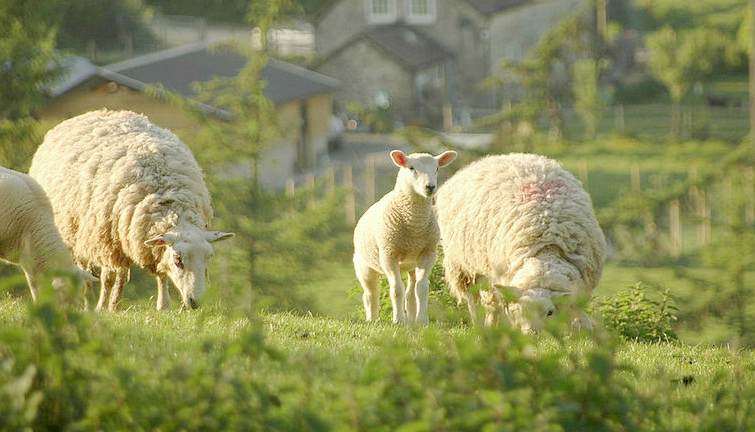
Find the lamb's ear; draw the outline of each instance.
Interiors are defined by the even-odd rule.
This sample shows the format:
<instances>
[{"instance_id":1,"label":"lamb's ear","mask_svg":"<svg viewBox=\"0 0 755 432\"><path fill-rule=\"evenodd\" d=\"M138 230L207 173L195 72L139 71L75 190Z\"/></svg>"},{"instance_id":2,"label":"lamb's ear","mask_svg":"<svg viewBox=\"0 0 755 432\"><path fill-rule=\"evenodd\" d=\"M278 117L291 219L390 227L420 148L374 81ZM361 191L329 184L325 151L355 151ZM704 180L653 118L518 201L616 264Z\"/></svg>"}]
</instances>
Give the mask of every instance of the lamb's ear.
<instances>
[{"instance_id":1,"label":"lamb's ear","mask_svg":"<svg viewBox=\"0 0 755 432\"><path fill-rule=\"evenodd\" d=\"M218 241L227 239L235 236L235 233L224 232L216 231L205 232L205 238L208 242L212 243Z\"/></svg>"},{"instance_id":2,"label":"lamb's ear","mask_svg":"<svg viewBox=\"0 0 755 432\"><path fill-rule=\"evenodd\" d=\"M446 166L455 160L458 155L456 151L449 150L444 152L441 154L435 157L438 162L438 167L442 167Z\"/></svg>"},{"instance_id":3,"label":"lamb's ear","mask_svg":"<svg viewBox=\"0 0 755 432\"><path fill-rule=\"evenodd\" d=\"M398 150L394 150L390 152L390 156L396 166L401 167L406 167L407 162L407 158L406 156L402 151Z\"/></svg>"},{"instance_id":4,"label":"lamb's ear","mask_svg":"<svg viewBox=\"0 0 755 432\"><path fill-rule=\"evenodd\" d=\"M169 234L162 234L145 241L144 244L148 246L155 247L167 245L172 245L175 241L175 237Z\"/></svg>"}]
</instances>

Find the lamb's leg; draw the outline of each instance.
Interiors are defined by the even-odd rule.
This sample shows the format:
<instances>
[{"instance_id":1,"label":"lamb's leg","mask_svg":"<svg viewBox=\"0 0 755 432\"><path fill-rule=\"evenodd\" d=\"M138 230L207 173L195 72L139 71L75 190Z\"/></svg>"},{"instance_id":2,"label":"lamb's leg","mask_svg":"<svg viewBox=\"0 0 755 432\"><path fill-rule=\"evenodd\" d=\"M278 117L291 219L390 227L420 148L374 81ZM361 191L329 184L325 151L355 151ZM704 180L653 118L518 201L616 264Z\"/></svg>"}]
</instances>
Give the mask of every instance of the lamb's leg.
<instances>
[{"instance_id":1,"label":"lamb's leg","mask_svg":"<svg viewBox=\"0 0 755 432\"><path fill-rule=\"evenodd\" d=\"M111 279L113 275L111 269L103 266L100 271L100 292L98 302L95 308L95 311L101 311L105 306L106 299L109 297L111 283Z\"/></svg>"},{"instance_id":2,"label":"lamb's leg","mask_svg":"<svg viewBox=\"0 0 755 432\"><path fill-rule=\"evenodd\" d=\"M382 266L390 287L390 294L393 311L393 323L401 323L405 322L404 306L405 304L405 288L402 280L399 266L397 262L390 262L389 260L381 258L381 264Z\"/></svg>"},{"instance_id":3,"label":"lamb's leg","mask_svg":"<svg viewBox=\"0 0 755 432\"><path fill-rule=\"evenodd\" d=\"M158 275L156 278L157 284L157 310L161 311L170 309L171 303L169 292L170 284L168 280L167 276Z\"/></svg>"},{"instance_id":4,"label":"lamb's leg","mask_svg":"<svg viewBox=\"0 0 755 432\"><path fill-rule=\"evenodd\" d=\"M418 277L415 270L410 270L408 273L406 288L405 301L406 320L411 323L415 322L417 318L418 304L417 283Z\"/></svg>"},{"instance_id":5,"label":"lamb's leg","mask_svg":"<svg viewBox=\"0 0 755 432\"><path fill-rule=\"evenodd\" d=\"M416 269L416 302L418 303L418 307L416 310L416 322L425 325L429 323L428 309L429 285L429 277L433 266L437 257L435 253L433 253L428 256L420 258L418 266Z\"/></svg>"},{"instance_id":6,"label":"lamb's leg","mask_svg":"<svg viewBox=\"0 0 755 432\"><path fill-rule=\"evenodd\" d=\"M129 269L118 269L114 270L115 274L113 284L111 288L109 302L109 311L115 311L119 304L122 299L123 289L124 284L128 281L129 277Z\"/></svg>"},{"instance_id":7,"label":"lamb's leg","mask_svg":"<svg viewBox=\"0 0 755 432\"><path fill-rule=\"evenodd\" d=\"M366 318L367 321L377 320L379 317L379 299L378 276L378 272L366 265L360 258L355 256L354 261L355 272L360 283L363 288L363 303L365 308Z\"/></svg>"},{"instance_id":8,"label":"lamb's leg","mask_svg":"<svg viewBox=\"0 0 755 432\"><path fill-rule=\"evenodd\" d=\"M429 272L425 269L417 269L417 295L419 307L418 308L416 318L417 323L425 325L429 323L428 309L429 285Z\"/></svg>"}]
</instances>

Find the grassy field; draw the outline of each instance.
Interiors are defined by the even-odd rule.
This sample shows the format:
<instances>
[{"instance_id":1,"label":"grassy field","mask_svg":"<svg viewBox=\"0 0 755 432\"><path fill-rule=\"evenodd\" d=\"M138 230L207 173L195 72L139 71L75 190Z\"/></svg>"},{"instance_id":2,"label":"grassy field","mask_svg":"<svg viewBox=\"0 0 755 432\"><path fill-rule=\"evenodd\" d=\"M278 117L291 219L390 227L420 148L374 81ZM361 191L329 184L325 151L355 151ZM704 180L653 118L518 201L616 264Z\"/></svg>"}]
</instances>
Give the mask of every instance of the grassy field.
<instances>
[{"instance_id":1,"label":"grassy field","mask_svg":"<svg viewBox=\"0 0 755 432\"><path fill-rule=\"evenodd\" d=\"M434 431L493 430L642 430L646 431L751 430L755 427L752 399L755 394L755 353L738 348L626 342L605 331L566 337L545 332L531 337L504 329L474 329L461 325L438 325L416 328L313 315L225 310L212 304L194 313L156 313L148 302L139 302L126 312L94 314L42 305L29 307L26 299L3 298L0 307L0 430L20 430L28 426L36 430L298 430Z\"/></svg>"}]
</instances>

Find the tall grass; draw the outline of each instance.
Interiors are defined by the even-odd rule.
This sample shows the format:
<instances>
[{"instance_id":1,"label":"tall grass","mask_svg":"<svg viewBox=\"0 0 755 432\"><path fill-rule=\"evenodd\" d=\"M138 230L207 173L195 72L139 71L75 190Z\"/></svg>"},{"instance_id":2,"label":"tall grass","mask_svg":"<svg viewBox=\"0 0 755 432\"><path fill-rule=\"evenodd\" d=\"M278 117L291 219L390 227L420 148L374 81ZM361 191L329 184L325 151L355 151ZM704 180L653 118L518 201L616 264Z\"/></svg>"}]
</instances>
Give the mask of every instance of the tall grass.
<instances>
[{"instance_id":1,"label":"tall grass","mask_svg":"<svg viewBox=\"0 0 755 432\"><path fill-rule=\"evenodd\" d=\"M662 343L624 342L609 331L564 336L558 328L530 337L505 327L486 329L448 323L421 328L290 313L260 313L209 306L190 313L157 313L144 303L125 312L97 314L54 305L47 300L32 306L25 300L3 298L0 307L0 430L239 430L320 431L343 430L389 431L488 430L636 430L659 431L706 430L716 426L729 430L751 430L755 425L751 401L755 393L755 359L752 351Z\"/></svg>"}]
</instances>

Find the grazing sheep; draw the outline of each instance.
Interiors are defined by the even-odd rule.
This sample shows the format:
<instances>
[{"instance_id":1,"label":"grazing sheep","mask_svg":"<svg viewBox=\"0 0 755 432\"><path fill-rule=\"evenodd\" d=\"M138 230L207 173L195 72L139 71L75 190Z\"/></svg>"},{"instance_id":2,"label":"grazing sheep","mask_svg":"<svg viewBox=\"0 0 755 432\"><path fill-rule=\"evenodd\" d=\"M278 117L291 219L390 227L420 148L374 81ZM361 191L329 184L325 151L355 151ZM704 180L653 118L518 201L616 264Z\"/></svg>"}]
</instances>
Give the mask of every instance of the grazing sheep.
<instances>
[{"instance_id":1,"label":"grazing sheep","mask_svg":"<svg viewBox=\"0 0 755 432\"><path fill-rule=\"evenodd\" d=\"M451 163L458 154L453 151L447 151L437 156L424 153L406 155L397 149L389 153L394 163L399 169L394 189L369 208L357 223L354 233L354 243L355 251L353 259L356 274L364 290L363 298L367 321L377 319L379 308L378 271L384 273L389 281L393 313L393 322L405 322L404 301L409 321L416 321L423 324L428 323L428 307L429 274L436 260L439 231L431 200L436 189L438 169ZM405 293L401 274L408 270L408 289Z\"/></svg>"},{"instance_id":2,"label":"grazing sheep","mask_svg":"<svg viewBox=\"0 0 755 432\"><path fill-rule=\"evenodd\" d=\"M38 300L39 284L45 275L66 273L88 281L98 280L76 266L54 223L52 207L45 193L36 181L28 175L2 167L0 167L0 261L20 266L23 270L34 302ZM62 278L56 277L52 280L54 287L64 283Z\"/></svg>"},{"instance_id":3,"label":"grazing sheep","mask_svg":"<svg viewBox=\"0 0 755 432\"><path fill-rule=\"evenodd\" d=\"M228 238L234 234L207 230L212 217L211 201L201 170L188 147L171 132L152 124L145 116L127 111L98 110L65 121L50 130L33 158L30 174L38 181L50 198L55 216L55 221L65 242L70 246L76 259L90 266L99 266L101 287L97 310L102 309L109 295L108 308L113 311L121 300L123 285L128 281L130 264L135 263L157 276L157 310L163 310L170 306L168 279L172 280L181 295L183 306L194 308L206 290L208 261L213 252L212 242Z\"/></svg>"},{"instance_id":4,"label":"grazing sheep","mask_svg":"<svg viewBox=\"0 0 755 432\"><path fill-rule=\"evenodd\" d=\"M501 314L506 314L512 323L524 331L536 330L542 323L542 319L556 311L552 300L565 296L577 296L590 293L599 282L605 258L605 240L594 214L590 198L577 179L562 168L558 162L542 156L527 154L510 154L485 157L461 169L439 189L436 206L443 247L445 276L452 292L459 300L466 300L472 317L476 321L477 308L481 302L486 308L485 324L497 323ZM469 288L481 277L485 277L493 288L476 291ZM590 320L583 314L574 324L590 327ZM508 302L509 297L518 298L517 302Z\"/></svg>"}]
</instances>

